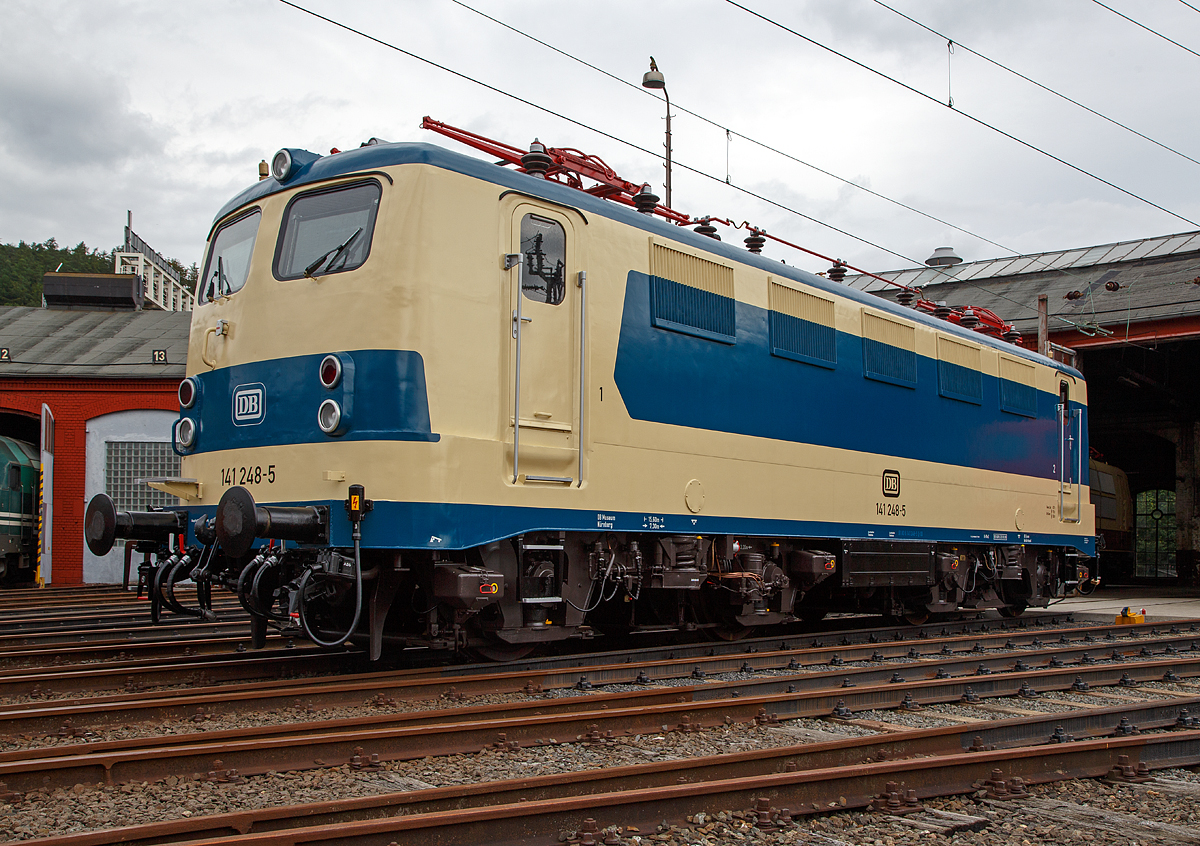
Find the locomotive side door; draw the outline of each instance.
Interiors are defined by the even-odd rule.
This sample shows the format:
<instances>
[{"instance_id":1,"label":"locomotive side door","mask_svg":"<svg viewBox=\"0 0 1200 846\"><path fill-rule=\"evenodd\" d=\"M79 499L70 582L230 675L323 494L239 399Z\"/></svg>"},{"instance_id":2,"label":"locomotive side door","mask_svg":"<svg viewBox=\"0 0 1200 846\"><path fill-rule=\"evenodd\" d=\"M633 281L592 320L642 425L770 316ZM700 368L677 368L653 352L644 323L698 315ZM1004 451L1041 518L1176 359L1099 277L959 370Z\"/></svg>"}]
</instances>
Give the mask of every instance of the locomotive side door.
<instances>
[{"instance_id":1,"label":"locomotive side door","mask_svg":"<svg viewBox=\"0 0 1200 846\"><path fill-rule=\"evenodd\" d=\"M1082 411L1079 407L1072 410L1070 400L1070 384L1061 380L1059 387L1059 401L1056 408L1059 431L1059 479L1060 483L1059 506L1060 521L1066 523L1078 523L1081 519L1080 506L1082 494Z\"/></svg>"},{"instance_id":2,"label":"locomotive side door","mask_svg":"<svg viewBox=\"0 0 1200 846\"><path fill-rule=\"evenodd\" d=\"M508 329L512 363L508 420L512 437L509 472L512 484L573 487L581 484L581 394L584 328L583 324L585 284L579 267L581 223L576 217L556 208L521 200L514 208L510 219L509 248L505 263L510 277L510 317Z\"/></svg>"}]
</instances>

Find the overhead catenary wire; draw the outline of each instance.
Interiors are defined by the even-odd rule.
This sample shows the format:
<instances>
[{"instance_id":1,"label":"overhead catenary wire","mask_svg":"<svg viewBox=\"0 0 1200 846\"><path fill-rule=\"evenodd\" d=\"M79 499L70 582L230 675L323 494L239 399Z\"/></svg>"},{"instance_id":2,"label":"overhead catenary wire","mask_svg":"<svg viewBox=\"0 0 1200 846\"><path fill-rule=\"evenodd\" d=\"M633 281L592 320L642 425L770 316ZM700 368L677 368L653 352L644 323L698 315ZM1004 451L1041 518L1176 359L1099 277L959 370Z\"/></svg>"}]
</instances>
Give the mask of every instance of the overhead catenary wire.
<instances>
[{"instance_id":1,"label":"overhead catenary wire","mask_svg":"<svg viewBox=\"0 0 1200 846\"><path fill-rule=\"evenodd\" d=\"M1200 53L1148 26L1098 0L1091 0L1096 4L1140 28L1150 33L1199 58L1200 58ZM1190 4L1184 3L1191 8Z\"/></svg>"},{"instance_id":2,"label":"overhead catenary wire","mask_svg":"<svg viewBox=\"0 0 1200 846\"><path fill-rule=\"evenodd\" d=\"M1182 158L1200 166L1200 160L1153 138L1089 106L965 45L961 41L955 40L911 16L880 0L872 0L878 5L907 20L930 33L937 36L994 66L1009 73L1042 90L1076 106L1099 118Z\"/></svg>"},{"instance_id":3,"label":"overhead catenary wire","mask_svg":"<svg viewBox=\"0 0 1200 846\"><path fill-rule=\"evenodd\" d=\"M880 199L1015 255L1021 254L1021 251L883 194L861 184L840 176L761 141L731 129L714 120L675 103L674 108L724 132L726 136L726 175L724 182L731 185L729 158L729 141L734 135L763 149L806 167ZM508 23L471 6L462 0L449 0L457 5L543 47L646 96L654 96L651 92L627 80ZM1068 268L1051 268L1049 262L1034 257L1034 261L1067 276L1075 276Z\"/></svg>"},{"instance_id":4,"label":"overhead catenary wire","mask_svg":"<svg viewBox=\"0 0 1200 846\"><path fill-rule=\"evenodd\" d=\"M962 227L880 193L870 188L840 176L749 136L733 130L714 120L675 103L674 108L722 131L726 137L726 170L725 183L732 185L729 162L729 142L734 135L759 147L897 206L1018 256L1021 251ZM449 0L460 7L496 24L561 56L596 72L646 96L654 96L651 92L627 80L504 21L478 9L461 0ZM1077 276L1069 268L1053 268L1049 262L1034 256L1033 261L1049 270L1054 270L1066 276ZM948 55L952 55L954 42L947 38ZM948 101L952 107L953 101L948 89Z\"/></svg>"},{"instance_id":5,"label":"overhead catenary wire","mask_svg":"<svg viewBox=\"0 0 1200 846\"><path fill-rule=\"evenodd\" d=\"M279 0L282 4L382 46L395 51L483 88L557 118L620 144L656 158L661 156L641 146L603 130L431 60L344 23L302 6L290 0ZM717 176L676 160L675 166L701 177L728 186L734 190L791 214L809 221L912 264L922 265L917 259L847 231ZM1036 311L1035 307L981 286L968 280L959 280L938 268L929 268L950 281L960 282L1011 303L1026 311ZM1081 330L1086 328L1058 315L1051 315L1058 320Z\"/></svg>"},{"instance_id":6,"label":"overhead catenary wire","mask_svg":"<svg viewBox=\"0 0 1200 846\"><path fill-rule=\"evenodd\" d=\"M673 102L673 109L687 114L725 133L729 137L734 136L752 144L894 205L1006 251L1016 253L1020 251L886 195L806 161L792 154L730 128L714 120ZM471 6L461 0L449 0L457 5L491 21L568 59L595 71L644 95L654 97L651 92L623 78ZM726 182L730 184L729 151L726 147Z\"/></svg>"},{"instance_id":7,"label":"overhead catenary wire","mask_svg":"<svg viewBox=\"0 0 1200 846\"><path fill-rule=\"evenodd\" d=\"M961 115L971 121L1094 180L1130 197L1200 229L1200 224L1151 200L1106 179L1057 155L958 108L950 108L953 113ZM835 55L910 92L938 105L946 107L939 99L830 47L734 0L724 0L729 4L812 45Z\"/></svg>"}]
</instances>

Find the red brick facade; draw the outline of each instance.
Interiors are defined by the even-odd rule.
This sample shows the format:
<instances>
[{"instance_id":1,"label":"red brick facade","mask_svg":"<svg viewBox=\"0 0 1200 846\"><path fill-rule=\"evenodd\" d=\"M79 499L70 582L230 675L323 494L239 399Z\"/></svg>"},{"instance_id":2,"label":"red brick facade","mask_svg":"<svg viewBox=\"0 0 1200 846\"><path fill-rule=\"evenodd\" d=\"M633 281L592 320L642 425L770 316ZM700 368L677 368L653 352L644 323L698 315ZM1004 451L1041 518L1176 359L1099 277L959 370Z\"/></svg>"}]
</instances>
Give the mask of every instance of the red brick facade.
<instances>
[{"instance_id":1,"label":"red brick facade","mask_svg":"<svg viewBox=\"0 0 1200 846\"><path fill-rule=\"evenodd\" d=\"M78 584L82 582L84 492L86 466L86 426L89 419L117 411L152 409L178 411L177 379L139 379L135 380L28 377L0 379L0 411L23 413L40 416L42 403L48 405L55 418L53 584Z\"/></svg>"}]
</instances>

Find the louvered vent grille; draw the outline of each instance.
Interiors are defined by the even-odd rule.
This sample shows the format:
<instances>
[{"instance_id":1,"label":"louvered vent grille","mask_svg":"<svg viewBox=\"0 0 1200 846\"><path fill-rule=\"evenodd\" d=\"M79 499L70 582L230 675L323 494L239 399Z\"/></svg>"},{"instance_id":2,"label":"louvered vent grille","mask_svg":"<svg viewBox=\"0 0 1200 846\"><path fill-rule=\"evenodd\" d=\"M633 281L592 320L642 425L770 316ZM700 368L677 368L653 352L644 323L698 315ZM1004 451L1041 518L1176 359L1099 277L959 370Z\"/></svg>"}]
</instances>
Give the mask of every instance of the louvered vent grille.
<instances>
[{"instance_id":1,"label":"louvered vent grille","mask_svg":"<svg viewBox=\"0 0 1200 846\"><path fill-rule=\"evenodd\" d=\"M829 300L770 281L769 286L769 327L773 355L830 367L836 363L836 332L834 328L834 303Z\"/></svg>"},{"instance_id":2,"label":"louvered vent grille","mask_svg":"<svg viewBox=\"0 0 1200 846\"><path fill-rule=\"evenodd\" d=\"M939 391L943 396L977 404L982 404L982 393L981 352L979 348L944 336L938 336L938 351Z\"/></svg>"},{"instance_id":3,"label":"louvered vent grille","mask_svg":"<svg viewBox=\"0 0 1200 846\"><path fill-rule=\"evenodd\" d=\"M917 381L917 365L915 347L915 327L863 311L863 343L865 375L869 378L915 388Z\"/></svg>"},{"instance_id":4,"label":"louvered vent grille","mask_svg":"<svg viewBox=\"0 0 1200 846\"><path fill-rule=\"evenodd\" d=\"M733 343L735 339L735 312L733 269L653 242L651 248L651 319L654 326L725 343Z\"/></svg>"}]
</instances>

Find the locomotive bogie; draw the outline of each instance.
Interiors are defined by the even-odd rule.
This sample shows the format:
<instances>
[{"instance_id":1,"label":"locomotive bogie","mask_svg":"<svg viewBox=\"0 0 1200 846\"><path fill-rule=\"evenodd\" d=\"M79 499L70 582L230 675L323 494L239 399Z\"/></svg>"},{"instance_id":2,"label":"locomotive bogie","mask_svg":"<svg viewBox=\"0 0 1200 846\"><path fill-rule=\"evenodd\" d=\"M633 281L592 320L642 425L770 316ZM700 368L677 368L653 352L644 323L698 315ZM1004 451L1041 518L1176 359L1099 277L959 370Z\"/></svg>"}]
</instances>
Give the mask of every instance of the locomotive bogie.
<instances>
[{"instance_id":1,"label":"locomotive bogie","mask_svg":"<svg viewBox=\"0 0 1200 846\"><path fill-rule=\"evenodd\" d=\"M155 483L184 497L195 575L238 590L258 624L291 626L295 610L318 641L358 620L374 655L385 641L494 649L613 631L694 627L726 634L838 610L908 615L1046 604L1092 550L1092 515L1078 458L1086 452L1086 388L1078 373L1039 356L561 186L421 145L382 145L297 163L287 185L268 178L226 206L215 225L195 307L177 437L182 478ZM305 508L322 510L322 535L283 533ZM352 512L354 484L373 499L373 511Z\"/></svg>"}]
</instances>

